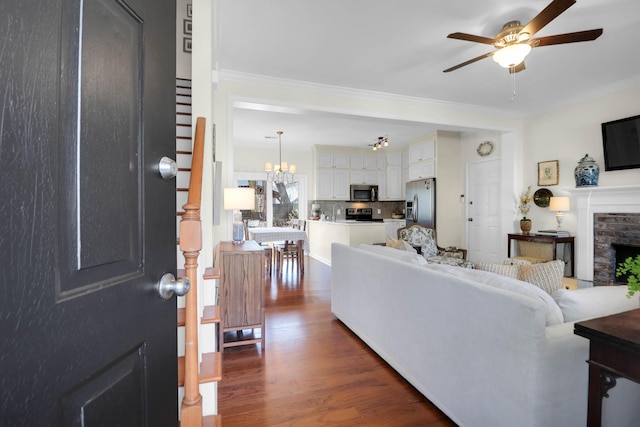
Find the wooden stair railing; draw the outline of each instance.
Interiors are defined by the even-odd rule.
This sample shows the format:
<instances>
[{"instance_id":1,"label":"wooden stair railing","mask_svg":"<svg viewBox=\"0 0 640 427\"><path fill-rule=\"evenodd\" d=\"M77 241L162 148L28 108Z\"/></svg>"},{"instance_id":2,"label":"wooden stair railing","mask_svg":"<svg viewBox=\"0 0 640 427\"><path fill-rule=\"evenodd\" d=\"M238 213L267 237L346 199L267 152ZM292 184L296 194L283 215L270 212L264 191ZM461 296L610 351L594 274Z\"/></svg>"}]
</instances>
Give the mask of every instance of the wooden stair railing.
<instances>
[{"instance_id":1,"label":"wooden stair railing","mask_svg":"<svg viewBox=\"0 0 640 427\"><path fill-rule=\"evenodd\" d=\"M180 249L183 253L185 258L185 276L190 280L191 287L185 298L185 345L184 368L184 396L181 407L181 426L198 427L203 426L202 409L202 397L199 390L199 382L198 361L199 357L198 346L198 300L197 296L198 282L197 276L198 258L202 245L202 238L200 212L202 184L204 148L205 118L197 117L188 198L187 204L183 206L184 211L180 223Z\"/></svg>"}]
</instances>

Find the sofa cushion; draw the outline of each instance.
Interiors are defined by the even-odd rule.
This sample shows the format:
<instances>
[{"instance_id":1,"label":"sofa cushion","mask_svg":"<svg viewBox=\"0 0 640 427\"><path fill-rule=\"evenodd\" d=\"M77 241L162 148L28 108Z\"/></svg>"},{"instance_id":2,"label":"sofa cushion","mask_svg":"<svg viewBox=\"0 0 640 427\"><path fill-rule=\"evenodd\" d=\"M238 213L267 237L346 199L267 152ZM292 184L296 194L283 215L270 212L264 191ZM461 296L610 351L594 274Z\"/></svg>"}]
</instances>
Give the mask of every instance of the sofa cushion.
<instances>
[{"instance_id":1,"label":"sofa cushion","mask_svg":"<svg viewBox=\"0 0 640 427\"><path fill-rule=\"evenodd\" d=\"M560 289L553 293L553 297L560 308L564 316L565 322L568 322L603 316L633 309L640 307L638 297L626 298L627 286L597 286L590 288L582 288L574 290Z\"/></svg>"},{"instance_id":2,"label":"sofa cushion","mask_svg":"<svg viewBox=\"0 0 640 427\"><path fill-rule=\"evenodd\" d=\"M437 270L473 281L484 285L498 288L528 296L542 301L545 307L546 323L547 326L564 323L564 318L562 312L552 297L546 292L533 284L509 277L496 274L486 271L458 268L447 265L429 264L424 268L429 268Z\"/></svg>"},{"instance_id":3,"label":"sofa cushion","mask_svg":"<svg viewBox=\"0 0 640 427\"><path fill-rule=\"evenodd\" d=\"M372 252L395 259L417 265L424 265L428 262L421 256L414 252L412 252L396 249L386 246L364 244L360 244L359 248L367 251Z\"/></svg>"},{"instance_id":4,"label":"sofa cushion","mask_svg":"<svg viewBox=\"0 0 640 427\"><path fill-rule=\"evenodd\" d=\"M513 265L499 264L484 262L479 262L475 264L475 268L479 270L487 271L498 274L504 276L510 277L514 279L519 279L519 270L518 265Z\"/></svg>"},{"instance_id":5,"label":"sofa cushion","mask_svg":"<svg viewBox=\"0 0 640 427\"><path fill-rule=\"evenodd\" d=\"M542 263L530 264L525 264L519 265L519 279L523 281L531 283L541 288L551 295L557 290L562 288L563 282L565 263L561 260L556 260Z\"/></svg>"}]
</instances>

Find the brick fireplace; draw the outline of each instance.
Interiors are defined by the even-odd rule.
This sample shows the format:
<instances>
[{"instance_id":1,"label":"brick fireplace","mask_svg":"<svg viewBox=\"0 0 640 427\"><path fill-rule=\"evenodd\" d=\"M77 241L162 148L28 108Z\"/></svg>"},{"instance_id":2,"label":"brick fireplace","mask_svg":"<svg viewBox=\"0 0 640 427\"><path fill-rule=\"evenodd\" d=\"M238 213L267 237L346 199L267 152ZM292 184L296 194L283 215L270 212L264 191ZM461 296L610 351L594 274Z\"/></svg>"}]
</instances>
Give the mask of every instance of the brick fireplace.
<instances>
[{"instance_id":1,"label":"brick fireplace","mask_svg":"<svg viewBox=\"0 0 640 427\"><path fill-rule=\"evenodd\" d=\"M640 184L629 186L591 187L584 187L568 190L572 198L572 206L576 206L577 216L576 249L576 277L580 280L592 282L597 285L607 284L614 279L613 270L615 263L615 254L617 247L612 248L612 244L627 246L640 246Z\"/></svg>"},{"instance_id":2,"label":"brick fireplace","mask_svg":"<svg viewBox=\"0 0 640 427\"><path fill-rule=\"evenodd\" d=\"M615 267L627 257L636 255L640 253L640 213L594 213L594 267L593 280L595 285L603 285L621 281L615 277Z\"/></svg>"}]
</instances>

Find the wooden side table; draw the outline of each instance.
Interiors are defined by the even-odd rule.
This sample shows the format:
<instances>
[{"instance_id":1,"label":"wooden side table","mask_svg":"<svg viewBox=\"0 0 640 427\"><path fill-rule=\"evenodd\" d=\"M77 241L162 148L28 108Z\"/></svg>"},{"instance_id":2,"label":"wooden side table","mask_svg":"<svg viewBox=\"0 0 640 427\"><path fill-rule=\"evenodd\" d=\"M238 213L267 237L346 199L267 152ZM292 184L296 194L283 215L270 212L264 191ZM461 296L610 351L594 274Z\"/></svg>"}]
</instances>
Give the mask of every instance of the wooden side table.
<instances>
[{"instance_id":1,"label":"wooden side table","mask_svg":"<svg viewBox=\"0 0 640 427\"><path fill-rule=\"evenodd\" d=\"M640 384L640 308L622 313L575 323L573 332L590 340L589 368L588 405L587 427L597 427L601 426L602 404L602 397L608 397L608 390L616 386L616 378L623 377Z\"/></svg>"},{"instance_id":2,"label":"wooden side table","mask_svg":"<svg viewBox=\"0 0 640 427\"><path fill-rule=\"evenodd\" d=\"M264 249L254 241L245 241L238 244L230 242L220 242L216 249L216 265L220 268L219 291L221 318L221 322L219 330L219 347L221 352L227 347L260 343L264 349L265 330L264 297ZM256 338L252 335L245 339L242 335L243 330L260 328L260 337ZM236 331L238 339L225 342L223 333Z\"/></svg>"},{"instance_id":3,"label":"wooden side table","mask_svg":"<svg viewBox=\"0 0 640 427\"><path fill-rule=\"evenodd\" d=\"M557 260L557 244L568 244L570 248L570 252L569 259L562 258L565 264L570 263L570 273L568 276L565 274L566 277L574 277L575 259L574 236L562 237L557 237L553 236L532 234L526 235L517 233L519 234L508 234L508 257L511 257L511 252L512 240L521 241L540 243L551 244L553 248L553 260Z\"/></svg>"}]
</instances>

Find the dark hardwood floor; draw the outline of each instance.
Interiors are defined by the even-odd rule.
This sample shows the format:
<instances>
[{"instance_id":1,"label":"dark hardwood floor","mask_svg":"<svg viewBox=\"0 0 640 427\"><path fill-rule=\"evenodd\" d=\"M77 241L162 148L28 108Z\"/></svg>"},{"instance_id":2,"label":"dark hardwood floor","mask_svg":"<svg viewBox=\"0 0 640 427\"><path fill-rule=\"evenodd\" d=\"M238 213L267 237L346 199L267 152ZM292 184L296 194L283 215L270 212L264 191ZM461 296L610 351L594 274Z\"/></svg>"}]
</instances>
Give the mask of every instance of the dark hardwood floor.
<instances>
[{"instance_id":1,"label":"dark hardwood floor","mask_svg":"<svg viewBox=\"0 0 640 427\"><path fill-rule=\"evenodd\" d=\"M307 259L305 272L300 279L295 271L287 271L279 281L276 274L265 282L266 342L263 352L258 345L226 348L223 357L223 378L218 387L218 405L224 427L249 426L456 426L451 421L391 368L333 316L330 310L330 267L312 259Z\"/></svg>"}]
</instances>

